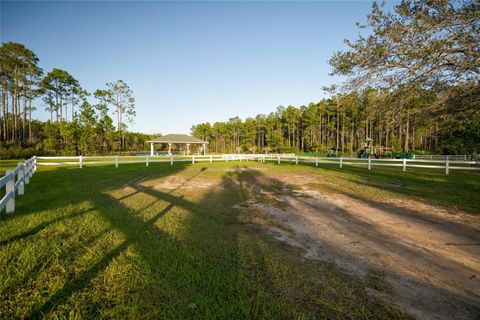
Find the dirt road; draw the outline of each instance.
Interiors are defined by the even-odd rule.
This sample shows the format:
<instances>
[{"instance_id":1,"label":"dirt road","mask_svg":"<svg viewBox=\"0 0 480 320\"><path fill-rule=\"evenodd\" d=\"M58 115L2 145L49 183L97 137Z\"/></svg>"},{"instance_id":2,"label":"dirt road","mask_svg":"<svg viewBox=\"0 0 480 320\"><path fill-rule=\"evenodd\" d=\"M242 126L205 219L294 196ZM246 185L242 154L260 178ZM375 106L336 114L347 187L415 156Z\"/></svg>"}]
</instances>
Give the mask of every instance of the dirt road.
<instances>
[{"instance_id":1,"label":"dirt road","mask_svg":"<svg viewBox=\"0 0 480 320\"><path fill-rule=\"evenodd\" d=\"M297 188L286 188L280 193L273 192L261 184L257 185L258 200L250 200L239 206L263 212L268 219L273 219L280 227L269 226L269 230L277 239L305 249L305 258L332 261L349 271L363 277L372 288L371 293L392 301L419 319L480 319L480 218L465 214L449 212L437 207L414 201L383 202L371 200L366 201L351 195L321 191L315 188L305 187L304 176L297 182L295 176L276 176L277 182L292 185L298 182ZM262 201L265 196L275 201Z\"/></svg>"}]
</instances>

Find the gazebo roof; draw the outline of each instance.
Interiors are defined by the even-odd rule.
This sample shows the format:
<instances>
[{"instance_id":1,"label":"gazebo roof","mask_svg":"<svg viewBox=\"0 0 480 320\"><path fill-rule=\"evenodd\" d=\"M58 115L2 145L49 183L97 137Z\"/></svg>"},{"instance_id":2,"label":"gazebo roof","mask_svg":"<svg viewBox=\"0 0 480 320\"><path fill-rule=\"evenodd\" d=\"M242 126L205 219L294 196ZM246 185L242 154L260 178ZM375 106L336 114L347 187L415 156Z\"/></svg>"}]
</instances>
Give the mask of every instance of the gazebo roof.
<instances>
[{"instance_id":1,"label":"gazebo roof","mask_svg":"<svg viewBox=\"0 0 480 320\"><path fill-rule=\"evenodd\" d=\"M210 142L205 141L189 135L183 134L170 134L156 138L152 140L146 141L148 143L167 143L196 144L207 144Z\"/></svg>"}]
</instances>

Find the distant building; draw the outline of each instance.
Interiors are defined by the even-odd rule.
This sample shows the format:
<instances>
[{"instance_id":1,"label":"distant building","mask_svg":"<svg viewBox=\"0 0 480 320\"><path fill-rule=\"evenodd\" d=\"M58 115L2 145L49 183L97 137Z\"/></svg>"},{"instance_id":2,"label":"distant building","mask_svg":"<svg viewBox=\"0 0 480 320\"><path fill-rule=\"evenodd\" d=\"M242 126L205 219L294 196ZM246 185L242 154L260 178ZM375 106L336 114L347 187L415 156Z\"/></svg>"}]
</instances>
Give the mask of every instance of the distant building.
<instances>
[{"instance_id":1,"label":"distant building","mask_svg":"<svg viewBox=\"0 0 480 320\"><path fill-rule=\"evenodd\" d=\"M186 154L189 155L190 151L190 145L201 145L199 152L204 155L206 154L206 146L210 143L208 142L189 135L183 134L167 134L169 135L162 136L152 140L147 141L147 143L150 143L151 156L154 156L154 144L168 144L169 148L168 149L168 154L171 155L172 153L172 144L182 145L186 145Z\"/></svg>"}]
</instances>

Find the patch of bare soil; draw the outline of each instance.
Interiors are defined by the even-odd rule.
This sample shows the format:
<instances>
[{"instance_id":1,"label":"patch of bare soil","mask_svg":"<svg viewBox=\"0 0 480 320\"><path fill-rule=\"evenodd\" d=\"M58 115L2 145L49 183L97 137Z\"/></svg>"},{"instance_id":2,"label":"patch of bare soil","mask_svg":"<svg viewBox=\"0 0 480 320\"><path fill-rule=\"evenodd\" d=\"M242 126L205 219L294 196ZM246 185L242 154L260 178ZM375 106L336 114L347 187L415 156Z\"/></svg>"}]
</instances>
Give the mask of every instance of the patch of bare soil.
<instances>
[{"instance_id":1,"label":"patch of bare soil","mask_svg":"<svg viewBox=\"0 0 480 320\"><path fill-rule=\"evenodd\" d=\"M224 170L228 172L252 172L252 168L246 167L242 167L236 166L232 168L225 168ZM266 171L267 169L268 168L256 167L254 171L258 172L261 171Z\"/></svg>"},{"instance_id":2,"label":"patch of bare soil","mask_svg":"<svg viewBox=\"0 0 480 320\"><path fill-rule=\"evenodd\" d=\"M173 175L168 177L162 181L154 184L152 188L157 189L170 190L168 191L179 189L186 190L190 190L207 189L213 187L215 184L215 182L207 180L203 180L202 178L193 178L189 179L188 177Z\"/></svg>"},{"instance_id":3,"label":"patch of bare soil","mask_svg":"<svg viewBox=\"0 0 480 320\"><path fill-rule=\"evenodd\" d=\"M372 288L369 292L394 302L411 314L421 319L478 319L480 315L480 218L458 213L454 215L437 207L417 202L384 203L373 201L358 200L341 194L324 193L305 187L274 195L270 192L264 192L277 201L250 201L236 206L243 209L260 211L284 227L268 224L269 230L277 239L305 249L305 258L331 261L345 269L367 279L369 274L374 271L384 275L382 281L392 288L393 294ZM295 178L289 177L288 183L295 183ZM303 178L301 183L305 184L309 178Z\"/></svg>"}]
</instances>

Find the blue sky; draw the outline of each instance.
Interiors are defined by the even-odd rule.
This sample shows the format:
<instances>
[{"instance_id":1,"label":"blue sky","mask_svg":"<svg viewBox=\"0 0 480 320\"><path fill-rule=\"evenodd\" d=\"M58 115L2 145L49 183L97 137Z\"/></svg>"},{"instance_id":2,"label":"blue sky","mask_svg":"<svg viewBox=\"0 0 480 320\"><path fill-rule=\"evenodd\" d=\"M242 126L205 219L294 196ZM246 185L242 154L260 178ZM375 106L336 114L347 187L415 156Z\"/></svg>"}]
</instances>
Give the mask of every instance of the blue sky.
<instances>
[{"instance_id":1,"label":"blue sky","mask_svg":"<svg viewBox=\"0 0 480 320\"><path fill-rule=\"evenodd\" d=\"M133 89L136 100L137 117L130 130L151 133L189 133L191 125L202 122L223 121L237 115L243 118L273 111L280 105L300 105L319 100L325 96L321 88L339 81L328 75L330 68L327 61L335 51L344 49L343 38L357 38L358 32L354 22L363 22L371 7L371 1L301 2L172 2L85 1L11 2L1 1L1 42L12 41L23 43L38 55L41 67L47 72L54 67L67 70L89 91L105 87L105 83L122 79ZM38 101L36 114L39 119L47 119L43 105Z\"/></svg>"}]
</instances>

